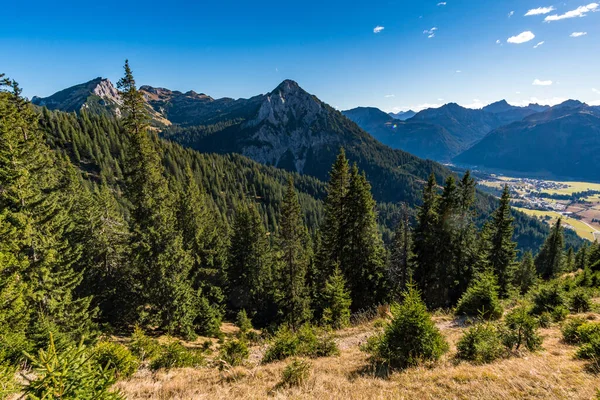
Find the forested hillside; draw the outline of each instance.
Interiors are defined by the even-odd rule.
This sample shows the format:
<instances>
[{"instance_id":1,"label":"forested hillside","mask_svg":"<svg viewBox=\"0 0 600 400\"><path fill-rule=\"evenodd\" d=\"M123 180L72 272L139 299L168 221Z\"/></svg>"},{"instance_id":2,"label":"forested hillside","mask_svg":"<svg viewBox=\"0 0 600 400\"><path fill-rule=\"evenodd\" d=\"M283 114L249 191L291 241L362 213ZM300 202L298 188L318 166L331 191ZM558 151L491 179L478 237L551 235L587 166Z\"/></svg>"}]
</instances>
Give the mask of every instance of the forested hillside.
<instances>
[{"instance_id":1,"label":"forested hillside","mask_svg":"<svg viewBox=\"0 0 600 400\"><path fill-rule=\"evenodd\" d=\"M368 176L342 149L337 151L325 182L255 163L241 156L202 154L159 139L151 130L147 104L126 61L124 75L118 84L122 118L35 110L22 96L17 83L3 78L0 99L0 308L0 388L3 394L21 390L30 398L83 398L116 399L121 396L111 389L115 380L135 372L140 361L149 360L152 369L201 365L205 350L190 351L173 339L166 344L155 343L145 335L165 335L190 340L203 336L222 337L221 321L234 320L246 332L222 348L222 359L233 366L248 357L247 344L255 334L252 324L289 345L272 346L263 358L266 363L300 353L317 357L336 353L336 344L314 326L337 330L348 325L352 313L405 299L394 315L415 315L424 325L418 330L437 346L425 359L436 360L448 347L428 318L426 308L456 308L471 316L498 300L531 289L537 279L551 279L566 271L599 269L600 253L597 245L567 252L560 219L536 251L535 262L530 252L519 262L515 233L531 247L543 232L535 222L511 211L508 187L499 203L476 193L475 182L467 171L460 180L447 172L440 188L433 172L418 190L418 207L413 219L407 207L397 207L398 216L385 218L395 231L387 246L378 223L377 206ZM378 343L371 341L369 351L394 367L411 365L417 358L400 354L385 342L403 336L391 332ZM406 182L418 182L410 172L428 164L412 156L394 152L387 154L405 168ZM35 366L24 385L15 379L15 372L27 365ZM132 335L129 348L107 339L108 334ZM476 210L495 208L488 218ZM374 161L381 155L365 152ZM395 205L387 204L380 209L390 211Z\"/></svg>"}]
</instances>

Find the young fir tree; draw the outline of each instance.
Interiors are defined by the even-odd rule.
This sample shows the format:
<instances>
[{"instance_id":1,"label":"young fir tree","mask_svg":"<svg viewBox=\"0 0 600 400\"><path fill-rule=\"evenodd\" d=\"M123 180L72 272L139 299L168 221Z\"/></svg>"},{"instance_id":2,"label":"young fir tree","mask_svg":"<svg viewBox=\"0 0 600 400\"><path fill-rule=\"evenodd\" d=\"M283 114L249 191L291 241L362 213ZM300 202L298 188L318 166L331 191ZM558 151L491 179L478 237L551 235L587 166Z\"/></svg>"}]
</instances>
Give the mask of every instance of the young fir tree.
<instances>
[{"instance_id":1,"label":"young fir tree","mask_svg":"<svg viewBox=\"0 0 600 400\"><path fill-rule=\"evenodd\" d=\"M562 223L562 219L560 217L551 229L551 231L535 260L535 263L538 274L544 279L549 279L556 276L563 270L564 250L564 243Z\"/></svg>"},{"instance_id":2,"label":"young fir tree","mask_svg":"<svg viewBox=\"0 0 600 400\"><path fill-rule=\"evenodd\" d=\"M430 305L433 303L436 291L439 290L437 276L437 265L439 259L437 256L438 240L437 229L439 217L438 210L439 195L437 193L437 184L433 172L429 177L428 181L423 191L423 203L417 212L417 223L414 233L414 244L415 262L416 264L414 274L415 283L422 292L424 301Z\"/></svg>"},{"instance_id":3,"label":"young fir tree","mask_svg":"<svg viewBox=\"0 0 600 400\"><path fill-rule=\"evenodd\" d=\"M486 257L486 264L496 276L498 280L499 292L500 296L505 296L508 292L515 266L516 248L516 244L513 240L514 229L513 224L514 219L511 215L510 204L510 193L507 185L505 185L498 207L493 214L491 222L488 226L489 230L486 235L489 242Z\"/></svg>"},{"instance_id":4,"label":"young fir tree","mask_svg":"<svg viewBox=\"0 0 600 400\"><path fill-rule=\"evenodd\" d=\"M0 95L0 109L2 113L0 124L0 187L0 214L1 230L8 234L2 238L3 258L10 264L0 282L0 292L11 300L0 313L14 316L15 307L21 307L24 300L28 311L23 312L22 319L14 320L14 333L27 323L31 323L28 329L30 336L37 340L48 341L48 332L65 333L72 338L89 333L92 328L89 298L76 298L73 292L81 281L81 274L74 271L73 266L80 256L79 247L68 242L72 224L70 212L74 200L62 190L66 182L64 165L48 148L37 125L37 117L28 102L21 97L21 91L15 81L3 80ZM25 299L13 291L18 288L25 295ZM29 310L33 318L28 321Z\"/></svg>"},{"instance_id":5,"label":"young fir tree","mask_svg":"<svg viewBox=\"0 0 600 400\"><path fill-rule=\"evenodd\" d=\"M124 77L119 80L118 85L123 103L123 124L129 137L127 193L132 205L130 224L131 236L131 263L136 275L140 320L148 326L157 326L170 332L188 337L195 336L194 323L198 310L198 299L189 279L193 261L188 253L184 249L181 235L176 229L176 222L174 198L169 192L168 184L163 174L163 169L159 155L155 149L147 129L148 118L142 94L138 90L131 70L126 60Z\"/></svg>"},{"instance_id":6,"label":"young fir tree","mask_svg":"<svg viewBox=\"0 0 600 400\"><path fill-rule=\"evenodd\" d=\"M351 169L350 180L342 223L342 230L345 236L345 245L343 249L340 266L346 278L352 297L352 308L358 309L371 307L385 302L389 294L386 276L386 254L381 235L377 227L376 204L371 193L371 187L364 174L359 172L358 168L355 164Z\"/></svg>"},{"instance_id":7,"label":"young fir tree","mask_svg":"<svg viewBox=\"0 0 600 400\"><path fill-rule=\"evenodd\" d=\"M310 260L310 239L307 230L303 223L301 210L296 191L292 180L290 177L281 208L280 228L278 240L280 270L278 303L285 319L293 329L297 329L300 325L309 320L311 316L309 291L306 282L306 277Z\"/></svg>"},{"instance_id":8,"label":"young fir tree","mask_svg":"<svg viewBox=\"0 0 600 400\"><path fill-rule=\"evenodd\" d=\"M228 295L228 303L231 311L236 312L245 309L258 324L264 324L269 317L268 312L272 311L273 279L271 254L268 237L262 220L255 205L251 203L238 208L232 227L233 232L230 243L227 269Z\"/></svg>"},{"instance_id":9,"label":"young fir tree","mask_svg":"<svg viewBox=\"0 0 600 400\"><path fill-rule=\"evenodd\" d=\"M323 314L323 323L336 329L340 329L348 325L350 321L350 307L352 300L349 292L346 287L346 282L343 275L338 267L327 281L322 295L323 299L323 303L325 308Z\"/></svg>"},{"instance_id":10,"label":"young fir tree","mask_svg":"<svg viewBox=\"0 0 600 400\"><path fill-rule=\"evenodd\" d=\"M401 216L396 228L391 246L390 257L390 264L388 270L388 278L390 285L391 297L396 300L399 300L406 287L406 285L412 276L413 267L412 236L409 220L407 207L403 203Z\"/></svg>"},{"instance_id":11,"label":"young fir tree","mask_svg":"<svg viewBox=\"0 0 600 400\"><path fill-rule=\"evenodd\" d=\"M523 258L516 268L514 275L514 286L519 290L522 295L526 294L535 284L537 280L537 274L532 254L531 252L526 252L523 256Z\"/></svg>"}]
</instances>

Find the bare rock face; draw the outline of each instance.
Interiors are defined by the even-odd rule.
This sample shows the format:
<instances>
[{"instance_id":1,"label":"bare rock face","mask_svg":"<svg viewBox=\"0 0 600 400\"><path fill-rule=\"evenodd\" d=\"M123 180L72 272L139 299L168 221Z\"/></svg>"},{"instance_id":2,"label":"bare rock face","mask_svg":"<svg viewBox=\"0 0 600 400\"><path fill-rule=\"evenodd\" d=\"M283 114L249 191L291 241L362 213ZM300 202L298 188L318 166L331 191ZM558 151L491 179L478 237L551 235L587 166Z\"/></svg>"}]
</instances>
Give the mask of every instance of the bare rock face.
<instances>
[{"instance_id":1,"label":"bare rock face","mask_svg":"<svg viewBox=\"0 0 600 400\"><path fill-rule=\"evenodd\" d=\"M325 119L327 112L320 101L299 87L297 83L288 79L279 85L275 90L265 96L256 116L244 124L244 128L253 128L255 131L248 145L244 147L243 154L257 161L275 165L280 165L285 156L285 161L293 163L297 172L302 173L305 165L308 149L335 142L340 139L330 132L321 132L318 122Z\"/></svg>"},{"instance_id":2,"label":"bare rock face","mask_svg":"<svg viewBox=\"0 0 600 400\"><path fill-rule=\"evenodd\" d=\"M83 109L92 109L99 112L99 108L106 109L106 112L115 112L122 103L118 91L111 82L107 79L99 77L90 81L65 89L45 98L35 97L31 100L34 104L46 107L53 110L60 110L70 112L78 112Z\"/></svg>"},{"instance_id":3,"label":"bare rock face","mask_svg":"<svg viewBox=\"0 0 600 400\"><path fill-rule=\"evenodd\" d=\"M106 101L121 105L122 101L119 94L117 90L109 79L103 79L94 87L92 92L99 97Z\"/></svg>"}]
</instances>

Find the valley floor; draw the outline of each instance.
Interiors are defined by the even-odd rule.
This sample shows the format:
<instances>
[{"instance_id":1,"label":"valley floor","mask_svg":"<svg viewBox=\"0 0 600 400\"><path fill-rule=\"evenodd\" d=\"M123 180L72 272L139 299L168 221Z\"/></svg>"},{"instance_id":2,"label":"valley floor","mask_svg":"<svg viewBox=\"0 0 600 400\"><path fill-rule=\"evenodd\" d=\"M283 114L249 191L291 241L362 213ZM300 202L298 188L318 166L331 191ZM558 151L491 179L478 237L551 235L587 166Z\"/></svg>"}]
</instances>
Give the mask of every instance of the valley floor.
<instances>
[{"instance_id":1,"label":"valley floor","mask_svg":"<svg viewBox=\"0 0 600 400\"><path fill-rule=\"evenodd\" d=\"M285 399L476 399L593 399L600 386L599 376L586 368L586 362L574 359L575 347L562 342L559 324L540 331L544 339L543 350L533 354L529 353L485 365L477 365L455 361L456 344L464 329L458 321L446 316L435 316L436 323L451 345L451 350L441 361L434 365L397 372L388 377L378 377L369 366L368 356L358 348L367 338L378 330L372 322L336 332L341 356L313 359L311 376L307 383L300 387L288 389L278 387L282 371L290 360L264 365L259 363L266 346L252 347L250 360L246 367L237 367L227 371L220 371L214 367L153 372L143 368L129 380L120 382L117 386L128 399L258 399L262 398ZM600 320L600 313L588 313L588 319Z\"/></svg>"}]
</instances>

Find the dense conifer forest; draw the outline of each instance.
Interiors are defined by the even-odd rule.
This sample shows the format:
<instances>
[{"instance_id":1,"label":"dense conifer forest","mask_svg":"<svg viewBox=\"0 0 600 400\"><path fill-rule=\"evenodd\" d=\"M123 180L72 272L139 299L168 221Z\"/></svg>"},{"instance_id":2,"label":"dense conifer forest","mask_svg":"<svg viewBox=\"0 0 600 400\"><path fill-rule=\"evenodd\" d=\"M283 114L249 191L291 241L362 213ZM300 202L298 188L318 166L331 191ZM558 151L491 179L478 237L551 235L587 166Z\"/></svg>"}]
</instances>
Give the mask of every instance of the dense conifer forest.
<instances>
[{"instance_id":1,"label":"dense conifer forest","mask_svg":"<svg viewBox=\"0 0 600 400\"><path fill-rule=\"evenodd\" d=\"M511 210L508 187L499 202L489 199L490 216L476 212L488 198L476 195L476 184L469 172L437 182L434 173L424 185L416 211L403 204L376 204L367 175L340 150L325 183L313 177L258 164L240 155L203 154L159 138L149 122L146 105L127 62L124 75L118 84L122 103L122 119L88 113L67 113L36 108L22 97L18 84L2 76L0 110L0 395L21 391L31 398L120 398L110 385L146 358L158 369L167 366L196 366L200 355L178 347L178 341L151 349L149 336L166 334L180 340L221 336L222 321L236 321L242 335L222 348L222 358L232 365L247 356L245 346L259 328L289 344L287 348L270 347L264 362L298 354L317 356L335 353L335 346L320 331L347 327L352 316L388 304L402 304L393 308L394 319L382 336L368 342L374 360L395 368L405 368L423 360L435 360L449 348L429 319L427 310L456 308L457 313L496 320L502 313L497 302L540 289L534 307L521 315L516 310L507 321L501 348L537 347L531 321L534 315L561 320L570 307L547 300L559 297L556 278L565 272L582 271L582 288L597 286L600 267L600 248L597 243L574 249L566 241L560 219L543 239L538 224ZM131 337L131 348L105 340L110 334ZM25 382L14 380L16 370L34 367L35 373ZM415 333L413 347L399 343L408 331ZM305 346L315 341L314 348L290 351L295 340ZM59 378L48 364L69 366ZM530 237L518 250L518 235ZM514 336L515 331L531 333L526 339ZM585 308L587 295L581 294L580 302Z\"/></svg>"}]
</instances>

